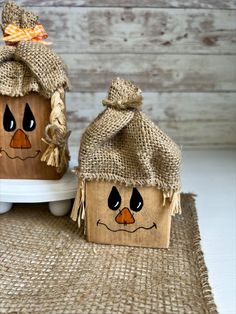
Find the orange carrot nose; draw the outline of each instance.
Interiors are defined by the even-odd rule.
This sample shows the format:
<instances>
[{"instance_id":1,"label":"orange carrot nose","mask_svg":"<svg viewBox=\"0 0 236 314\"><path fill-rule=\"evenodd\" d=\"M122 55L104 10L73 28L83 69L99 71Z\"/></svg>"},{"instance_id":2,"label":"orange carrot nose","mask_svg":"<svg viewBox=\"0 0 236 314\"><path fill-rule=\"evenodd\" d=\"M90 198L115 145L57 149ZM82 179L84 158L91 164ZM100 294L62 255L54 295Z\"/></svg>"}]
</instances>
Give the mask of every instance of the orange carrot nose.
<instances>
[{"instance_id":1,"label":"orange carrot nose","mask_svg":"<svg viewBox=\"0 0 236 314\"><path fill-rule=\"evenodd\" d=\"M27 135L25 134L23 130L19 129L14 133L14 134L11 140L10 145L11 148L20 149L27 149L31 148L31 144L29 140Z\"/></svg>"},{"instance_id":2,"label":"orange carrot nose","mask_svg":"<svg viewBox=\"0 0 236 314\"><path fill-rule=\"evenodd\" d=\"M132 224L136 221L135 220L132 214L128 208L126 206L125 209L124 207L115 218L115 221L119 224L124 224L124 225L128 224Z\"/></svg>"}]
</instances>

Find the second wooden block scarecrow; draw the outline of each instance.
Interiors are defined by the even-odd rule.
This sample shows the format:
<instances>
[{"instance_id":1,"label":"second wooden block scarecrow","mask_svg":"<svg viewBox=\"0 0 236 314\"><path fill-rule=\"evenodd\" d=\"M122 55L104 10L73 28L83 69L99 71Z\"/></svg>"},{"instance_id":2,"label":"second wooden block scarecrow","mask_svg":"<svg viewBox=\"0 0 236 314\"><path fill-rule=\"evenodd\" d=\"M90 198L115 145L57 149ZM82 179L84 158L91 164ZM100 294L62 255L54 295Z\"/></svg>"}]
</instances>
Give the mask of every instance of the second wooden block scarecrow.
<instances>
[{"instance_id":1,"label":"second wooden block scarecrow","mask_svg":"<svg viewBox=\"0 0 236 314\"><path fill-rule=\"evenodd\" d=\"M141 90L129 81L117 78L113 80L107 98L102 102L106 108L91 124L82 136L79 157L79 167L77 171L79 178L79 188L72 212L71 218L78 221L81 227L81 221L85 220L84 227L88 241L100 243L141 246L148 247L166 248L169 244L171 220L171 215L180 212L180 162L181 156L180 151L175 143L140 111L142 101Z\"/></svg>"}]
</instances>

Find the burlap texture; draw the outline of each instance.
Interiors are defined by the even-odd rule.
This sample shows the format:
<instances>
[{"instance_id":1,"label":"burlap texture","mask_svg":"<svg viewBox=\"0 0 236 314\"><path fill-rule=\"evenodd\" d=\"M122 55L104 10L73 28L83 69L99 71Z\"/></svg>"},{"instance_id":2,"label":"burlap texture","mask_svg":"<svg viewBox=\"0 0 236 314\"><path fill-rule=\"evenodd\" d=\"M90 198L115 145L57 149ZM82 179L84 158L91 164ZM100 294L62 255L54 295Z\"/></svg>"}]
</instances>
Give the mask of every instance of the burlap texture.
<instances>
[{"instance_id":1,"label":"burlap texture","mask_svg":"<svg viewBox=\"0 0 236 314\"><path fill-rule=\"evenodd\" d=\"M59 57L49 48L42 44L29 41L23 41L14 46L0 46L0 94L14 97L23 96L32 91L37 92L48 98L50 98L55 91L62 87L67 89L68 82L65 65ZM38 17L33 13L27 11L12 3L6 3L3 8L2 18L3 30L10 22L22 28L33 28L36 24Z\"/></svg>"},{"instance_id":2,"label":"burlap texture","mask_svg":"<svg viewBox=\"0 0 236 314\"><path fill-rule=\"evenodd\" d=\"M180 170L181 154L177 145L156 125L143 113L138 109L141 105L142 99L140 93L140 89L130 82L122 79L117 79L113 80L108 94L108 98L102 102L107 107L88 127L82 137L79 158L79 176L86 180L102 180L117 181L126 185L155 186L164 191L180 191Z\"/></svg>"},{"instance_id":3,"label":"burlap texture","mask_svg":"<svg viewBox=\"0 0 236 314\"><path fill-rule=\"evenodd\" d=\"M30 12L12 2L7 1L4 5L2 15L2 26L3 30L11 23L19 27L24 28L34 28L36 25L38 20L38 16L32 12Z\"/></svg>"},{"instance_id":4,"label":"burlap texture","mask_svg":"<svg viewBox=\"0 0 236 314\"><path fill-rule=\"evenodd\" d=\"M182 195L182 201L183 215L174 217L171 235L171 244L169 249L155 249L102 245L88 243L79 235L77 225L67 217L55 217L50 214L46 206L40 204L15 206L13 210L0 217L1 240L0 245L0 313L7 313L101 313L153 313L164 314L183 313L190 314L217 313L216 308L208 281L207 271L200 245L200 238L194 201L191 195Z\"/></svg>"}]
</instances>

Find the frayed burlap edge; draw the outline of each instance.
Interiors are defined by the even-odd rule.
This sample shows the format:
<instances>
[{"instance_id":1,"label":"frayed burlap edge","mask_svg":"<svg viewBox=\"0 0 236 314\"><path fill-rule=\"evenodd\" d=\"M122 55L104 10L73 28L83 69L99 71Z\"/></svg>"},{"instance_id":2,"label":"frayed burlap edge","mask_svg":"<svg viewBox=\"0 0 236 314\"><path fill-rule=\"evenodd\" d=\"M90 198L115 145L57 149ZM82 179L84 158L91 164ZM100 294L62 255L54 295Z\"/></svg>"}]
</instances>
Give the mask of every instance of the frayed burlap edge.
<instances>
[{"instance_id":1,"label":"frayed burlap edge","mask_svg":"<svg viewBox=\"0 0 236 314\"><path fill-rule=\"evenodd\" d=\"M180 186L170 186L162 182L156 178L152 180L147 179L139 180L134 180L130 178L124 178L124 177L113 174L101 173L96 173L92 174L90 173L86 173L80 174L76 169L75 171L79 178L80 178L87 181L102 181L117 182L125 185L126 186L154 186L158 189L160 189L164 191L169 191L171 190L178 191L180 190Z\"/></svg>"},{"instance_id":2,"label":"frayed burlap edge","mask_svg":"<svg viewBox=\"0 0 236 314\"><path fill-rule=\"evenodd\" d=\"M190 203L193 215L193 231L194 237L193 235L194 241L193 239L194 250L196 254L197 261L200 272L200 281L202 289L203 296L206 303L207 309L211 314L217 314L219 313L217 309L212 291L212 289L209 283L208 269L205 263L204 256L201 245L201 238L200 231L198 223L198 216L196 206L196 202L195 200L197 195L193 193L191 193L185 194L181 193L181 199L183 195L184 195L192 200L192 203Z\"/></svg>"}]
</instances>

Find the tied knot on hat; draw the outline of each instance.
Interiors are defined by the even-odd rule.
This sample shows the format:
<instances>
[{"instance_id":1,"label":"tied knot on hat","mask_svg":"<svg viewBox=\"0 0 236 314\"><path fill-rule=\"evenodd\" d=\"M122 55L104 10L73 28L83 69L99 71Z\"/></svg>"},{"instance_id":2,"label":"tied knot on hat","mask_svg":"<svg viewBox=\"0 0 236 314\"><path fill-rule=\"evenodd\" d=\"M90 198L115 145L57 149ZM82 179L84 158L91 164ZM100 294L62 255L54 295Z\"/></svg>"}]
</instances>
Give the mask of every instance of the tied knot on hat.
<instances>
[{"instance_id":1,"label":"tied knot on hat","mask_svg":"<svg viewBox=\"0 0 236 314\"><path fill-rule=\"evenodd\" d=\"M139 88L130 81L124 79L118 78L114 79L112 82L108 92L108 97L102 101L103 105L109 107L114 108L119 110L132 109L138 109L141 107L143 98L141 94L142 92L140 88Z\"/></svg>"},{"instance_id":2,"label":"tied knot on hat","mask_svg":"<svg viewBox=\"0 0 236 314\"><path fill-rule=\"evenodd\" d=\"M8 45L15 45L22 41L28 41L39 42L46 45L51 44L46 42L43 40L49 37L42 25L38 23L38 16L33 13L26 10L11 2L6 2L3 8L2 17L2 28L4 36L3 41Z\"/></svg>"}]
</instances>

